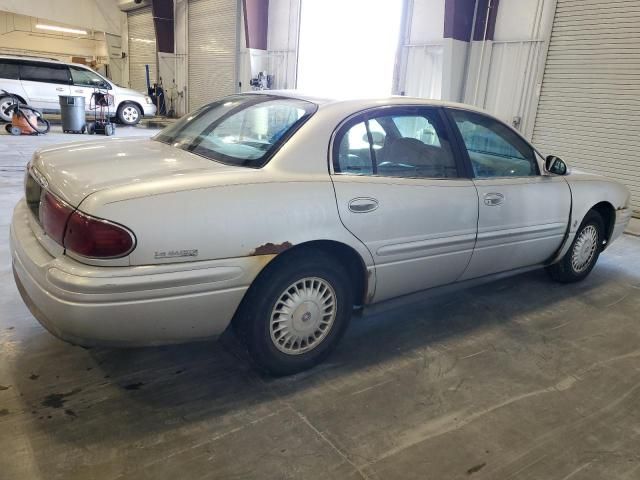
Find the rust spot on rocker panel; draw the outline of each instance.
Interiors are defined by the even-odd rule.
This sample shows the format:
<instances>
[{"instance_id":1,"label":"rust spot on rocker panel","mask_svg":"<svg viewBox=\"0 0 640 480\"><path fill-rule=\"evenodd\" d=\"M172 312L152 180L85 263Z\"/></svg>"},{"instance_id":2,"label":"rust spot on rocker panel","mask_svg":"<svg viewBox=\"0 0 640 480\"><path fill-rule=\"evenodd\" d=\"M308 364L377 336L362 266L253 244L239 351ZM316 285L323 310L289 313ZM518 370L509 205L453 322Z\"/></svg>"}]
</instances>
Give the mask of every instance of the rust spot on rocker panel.
<instances>
[{"instance_id":1,"label":"rust spot on rocker panel","mask_svg":"<svg viewBox=\"0 0 640 480\"><path fill-rule=\"evenodd\" d=\"M374 271L371 269L367 269L367 276L365 288L365 296L366 294L365 304L371 304L373 300L375 294L375 290L372 291L370 290L371 284L372 279Z\"/></svg>"},{"instance_id":2,"label":"rust spot on rocker panel","mask_svg":"<svg viewBox=\"0 0 640 480\"><path fill-rule=\"evenodd\" d=\"M281 243L276 244L269 242L255 248L250 254L256 256L259 255L276 255L285 251L293 246L290 242L286 241Z\"/></svg>"}]
</instances>

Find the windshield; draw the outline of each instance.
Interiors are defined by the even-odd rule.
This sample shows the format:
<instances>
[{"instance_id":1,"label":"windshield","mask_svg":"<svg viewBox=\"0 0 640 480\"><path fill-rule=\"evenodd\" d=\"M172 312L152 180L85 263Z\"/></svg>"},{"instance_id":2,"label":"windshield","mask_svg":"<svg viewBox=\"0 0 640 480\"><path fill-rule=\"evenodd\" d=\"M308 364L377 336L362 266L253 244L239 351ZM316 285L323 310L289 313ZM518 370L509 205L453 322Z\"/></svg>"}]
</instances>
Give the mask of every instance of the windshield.
<instances>
[{"instance_id":1,"label":"windshield","mask_svg":"<svg viewBox=\"0 0 640 480\"><path fill-rule=\"evenodd\" d=\"M232 96L207 105L194 112L183 117L177 122L161 131L153 139L219 162L257 168L262 167L277 150L316 110L316 106L309 102L295 99L264 95L245 94Z\"/></svg>"}]
</instances>

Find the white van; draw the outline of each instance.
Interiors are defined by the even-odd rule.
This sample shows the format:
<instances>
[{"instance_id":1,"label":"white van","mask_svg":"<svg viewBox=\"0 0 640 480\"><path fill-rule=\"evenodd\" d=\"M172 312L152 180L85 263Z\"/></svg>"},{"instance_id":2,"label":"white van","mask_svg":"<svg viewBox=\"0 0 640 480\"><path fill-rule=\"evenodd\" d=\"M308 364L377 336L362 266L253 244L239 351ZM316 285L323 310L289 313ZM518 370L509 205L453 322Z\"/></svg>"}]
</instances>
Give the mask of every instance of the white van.
<instances>
[{"instance_id":1,"label":"white van","mask_svg":"<svg viewBox=\"0 0 640 480\"><path fill-rule=\"evenodd\" d=\"M0 121L8 122L12 118L5 110L12 102L11 98L3 94L1 90L5 90L19 97L22 102L47 113L56 113L60 111L59 95L81 95L85 97L86 110L90 111L91 97L96 87L107 89L114 97L113 113L121 123L128 125L136 125L143 116L154 116L157 110L149 96L131 89L119 86L84 65L63 62L51 59L18 56L0 55Z\"/></svg>"}]
</instances>

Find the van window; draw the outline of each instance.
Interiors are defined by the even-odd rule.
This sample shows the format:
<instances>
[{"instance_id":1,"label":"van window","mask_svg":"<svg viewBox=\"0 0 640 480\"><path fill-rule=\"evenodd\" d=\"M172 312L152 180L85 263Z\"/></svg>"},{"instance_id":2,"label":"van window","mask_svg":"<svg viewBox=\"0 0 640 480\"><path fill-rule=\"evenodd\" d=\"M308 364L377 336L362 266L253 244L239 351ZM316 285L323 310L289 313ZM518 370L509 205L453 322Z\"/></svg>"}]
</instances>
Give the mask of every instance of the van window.
<instances>
[{"instance_id":1,"label":"van window","mask_svg":"<svg viewBox=\"0 0 640 480\"><path fill-rule=\"evenodd\" d=\"M41 82L47 83L66 84L70 84L70 75L68 67L64 65L59 65L43 63L42 64L30 63L25 63L20 66L20 76L22 80Z\"/></svg>"},{"instance_id":2,"label":"van window","mask_svg":"<svg viewBox=\"0 0 640 480\"><path fill-rule=\"evenodd\" d=\"M5 79L19 79L19 69L16 63L4 61L0 60L0 78Z\"/></svg>"},{"instance_id":3,"label":"van window","mask_svg":"<svg viewBox=\"0 0 640 480\"><path fill-rule=\"evenodd\" d=\"M79 86L102 87L107 87L108 83L101 77L97 74L89 70L78 67L71 66L71 75L73 80L73 84Z\"/></svg>"}]
</instances>

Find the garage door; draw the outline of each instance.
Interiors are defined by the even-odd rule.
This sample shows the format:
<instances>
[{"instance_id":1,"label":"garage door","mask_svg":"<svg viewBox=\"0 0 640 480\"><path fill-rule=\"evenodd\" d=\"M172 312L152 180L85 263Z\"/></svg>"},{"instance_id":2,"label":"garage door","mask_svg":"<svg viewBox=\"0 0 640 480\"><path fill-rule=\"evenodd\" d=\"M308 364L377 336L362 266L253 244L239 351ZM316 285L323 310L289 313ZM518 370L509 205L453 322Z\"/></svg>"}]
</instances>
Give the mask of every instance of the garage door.
<instances>
[{"instance_id":1,"label":"garage door","mask_svg":"<svg viewBox=\"0 0 640 480\"><path fill-rule=\"evenodd\" d=\"M603 174L626 184L632 190L634 210L640 211L640 129L640 3L636 0L558 0L533 136L534 143L546 154L552 153L566 159L571 166Z\"/></svg>"},{"instance_id":2,"label":"garage door","mask_svg":"<svg viewBox=\"0 0 640 480\"><path fill-rule=\"evenodd\" d=\"M156 41L151 7L149 6L128 13L127 17L128 21L129 39L129 80L131 88L143 92L147 92L145 65L149 65L150 77L151 84L156 83L157 73Z\"/></svg>"},{"instance_id":3,"label":"garage door","mask_svg":"<svg viewBox=\"0 0 640 480\"><path fill-rule=\"evenodd\" d=\"M236 79L237 49L237 0L190 0L188 4L188 94L189 109L193 110L205 104L235 92L237 83Z\"/></svg>"}]
</instances>

